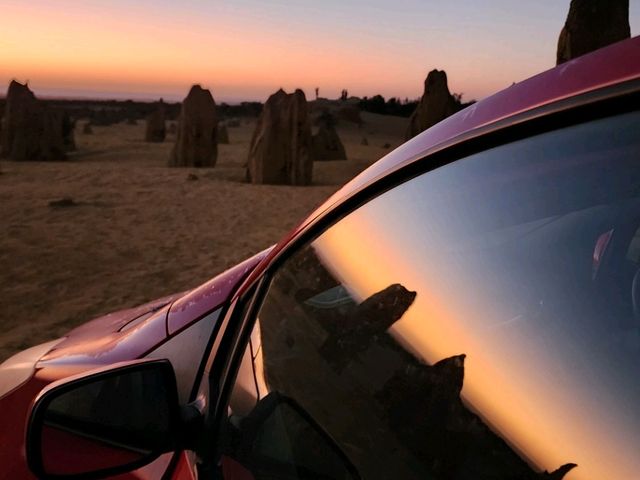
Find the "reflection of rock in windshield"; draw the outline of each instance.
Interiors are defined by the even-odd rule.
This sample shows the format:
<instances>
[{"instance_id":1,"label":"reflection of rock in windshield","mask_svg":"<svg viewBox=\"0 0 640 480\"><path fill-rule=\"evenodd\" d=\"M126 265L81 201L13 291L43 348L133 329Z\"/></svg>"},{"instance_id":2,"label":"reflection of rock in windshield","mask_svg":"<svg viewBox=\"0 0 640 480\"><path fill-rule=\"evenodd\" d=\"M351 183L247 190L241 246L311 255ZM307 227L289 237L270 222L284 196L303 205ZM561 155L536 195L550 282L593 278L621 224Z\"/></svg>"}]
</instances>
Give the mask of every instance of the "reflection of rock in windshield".
<instances>
[{"instance_id":1,"label":"reflection of rock in windshield","mask_svg":"<svg viewBox=\"0 0 640 480\"><path fill-rule=\"evenodd\" d=\"M436 478L475 479L481 478L512 479L548 479L561 480L576 464L567 464L552 473L537 473L476 415L467 408L460 397L464 379L464 364L466 355L462 354L443 359L431 366L423 364L407 353L404 368L398 370L374 396L383 408L389 426L403 444L415 454Z\"/></svg>"},{"instance_id":2,"label":"reflection of rock in windshield","mask_svg":"<svg viewBox=\"0 0 640 480\"><path fill-rule=\"evenodd\" d=\"M461 353L428 365L408 351L390 334L389 330L413 305L418 294L399 283L391 284L358 304L351 296L348 285L342 285L320 261L313 249L308 247L289 260L290 268L282 268L274 279L259 315L264 377L268 389L293 398L333 437L364 478L425 478L463 480L490 479L561 480L575 465L567 464L552 473L536 471L477 415L466 406L461 397L463 387L465 362L473 360Z\"/></svg>"},{"instance_id":3,"label":"reflection of rock in windshield","mask_svg":"<svg viewBox=\"0 0 640 480\"><path fill-rule=\"evenodd\" d=\"M387 336L386 332L396 321L400 319L413 302L417 293L410 291L400 284L393 284L368 298L356 306L341 319L333 324L331 334L320 348L320 353L338 373L345 367L347 363L369 347L371 343L379 340L381 336Z\"/></svg>"}]
</instances>

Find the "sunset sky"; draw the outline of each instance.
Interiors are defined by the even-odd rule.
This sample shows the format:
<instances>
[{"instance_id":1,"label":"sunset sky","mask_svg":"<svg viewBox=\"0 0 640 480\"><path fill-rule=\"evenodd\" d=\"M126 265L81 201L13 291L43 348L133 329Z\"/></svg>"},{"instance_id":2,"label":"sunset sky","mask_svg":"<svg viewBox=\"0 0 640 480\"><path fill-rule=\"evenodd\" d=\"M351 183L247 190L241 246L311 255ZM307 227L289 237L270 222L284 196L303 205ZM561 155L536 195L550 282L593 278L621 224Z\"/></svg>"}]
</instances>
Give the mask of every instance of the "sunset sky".
<instances>
[{"instance_id":1,"label":"sunset sky","mask_svg":"<svg viewBox=\"0 0 640 480\"><path fill-rule=\"evenodd\" d=\"M0 0L0 90L4 90L12 78L27 81L39 96L105 98L182 99L193 82L211 89L217 101L263 100L281 86L287 90L299 87L311 98L314 87L319 87L321 96L336 98L343 87L356 96L382 95L415 98L422 94L422 84L427 72L435 67L447 71L451 91L464 93L464 99L479 99L555 65L556 40L568 12L569 0L544 0L515 2L511 0L455 0L451 1L419 0L321 0L232 0L137 1L113 0ZM631 35L636 35L640 26L640 0L630 0Z\"/></svg>"}]
</instances>

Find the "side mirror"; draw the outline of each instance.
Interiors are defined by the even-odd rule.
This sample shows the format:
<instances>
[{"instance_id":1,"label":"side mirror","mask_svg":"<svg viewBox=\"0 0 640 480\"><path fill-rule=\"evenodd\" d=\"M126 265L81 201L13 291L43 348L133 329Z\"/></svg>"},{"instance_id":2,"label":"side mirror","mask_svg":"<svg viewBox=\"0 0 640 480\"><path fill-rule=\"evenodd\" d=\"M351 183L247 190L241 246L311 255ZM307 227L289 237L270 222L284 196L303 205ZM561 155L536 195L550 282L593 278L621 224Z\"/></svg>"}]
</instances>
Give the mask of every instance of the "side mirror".
<instances>
[{"instance_id":1,"label":"side mirror","mask_svg":"<svg viewBox=\"0 0 640 480\"><path fill-rule=\"evenodd\" d=\"M50 385L37 397L32 411L27 433L27 462L37 478L103 478L139 468L151 462L161 454L175 450L180 427L179 408L175 376L170 363L166 360L130 363L67 379Z\"/></svg>"}]
</instances>

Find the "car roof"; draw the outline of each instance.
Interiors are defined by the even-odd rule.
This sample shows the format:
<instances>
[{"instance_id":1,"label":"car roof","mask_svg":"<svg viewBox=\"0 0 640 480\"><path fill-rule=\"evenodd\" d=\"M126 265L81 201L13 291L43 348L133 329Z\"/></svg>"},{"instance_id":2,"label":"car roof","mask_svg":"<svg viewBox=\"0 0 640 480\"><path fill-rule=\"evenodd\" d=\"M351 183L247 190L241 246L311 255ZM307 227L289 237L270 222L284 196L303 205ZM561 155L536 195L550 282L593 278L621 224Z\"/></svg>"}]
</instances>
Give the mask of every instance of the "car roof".
<instances>
[{"instance_id":1,"label":"car roof","mask_svg":"<svg viewBox=\"0 0 640 480\"><path fill-rule=\"evenodd\" d=\"M339 206L356 193L382 179L390 173L413 163L436 151L502 123L514 122L517 117L577 96L630 81L640 79L640 36L638 36L603 48L560 65L509 87L458 112L411 139L372 165L343 186L286 236L281 240L250 276L244 286L250 284L279 253L288 244L315 221Z\"/></svg>"}]
</instances>

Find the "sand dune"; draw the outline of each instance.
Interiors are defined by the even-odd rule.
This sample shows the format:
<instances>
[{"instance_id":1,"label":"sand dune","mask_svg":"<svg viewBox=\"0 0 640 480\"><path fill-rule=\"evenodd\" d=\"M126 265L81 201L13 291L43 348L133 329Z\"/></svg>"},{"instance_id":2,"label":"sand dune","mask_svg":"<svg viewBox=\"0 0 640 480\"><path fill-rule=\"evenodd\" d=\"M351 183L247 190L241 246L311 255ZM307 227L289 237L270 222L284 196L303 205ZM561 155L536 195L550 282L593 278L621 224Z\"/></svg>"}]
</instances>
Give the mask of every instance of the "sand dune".
<instances>
[{"instance_id":1,"label":"sand dune","mask_svg":"<svg viewBox=\"0 0 640 480\"><path fill-rule=\"evenodd\" d=\"M244 183L244 166L254 122L243 120L240 128L229 128L230 145L219 145L218 165L212 169L171 169L166 167L174 136L170 135L164 144L143 143L145 124L93 127L94 135L82 135L82 121L77 128L76 141L78 149L67 162L1 162L0 167L0 231L0 278L1 312L0 360L21 349L62 335L71 328L95 316L117 309L133 306L160 296L194 287L235 263L274 243L314 208L349 179L389 151L381 146L388 142L393 148L402 142L407 119L363 113L364 127L340 124L338 131L345 145L349 160L345 162L317 162L314 166L314 185L305 187L252 185ZM77 205L53 208L49 202L71 197ZM369 146L360 145L363 136L367 137ZM187 180L190 174L196 175L198 180Z\"/></svg>"}]
</instances>

